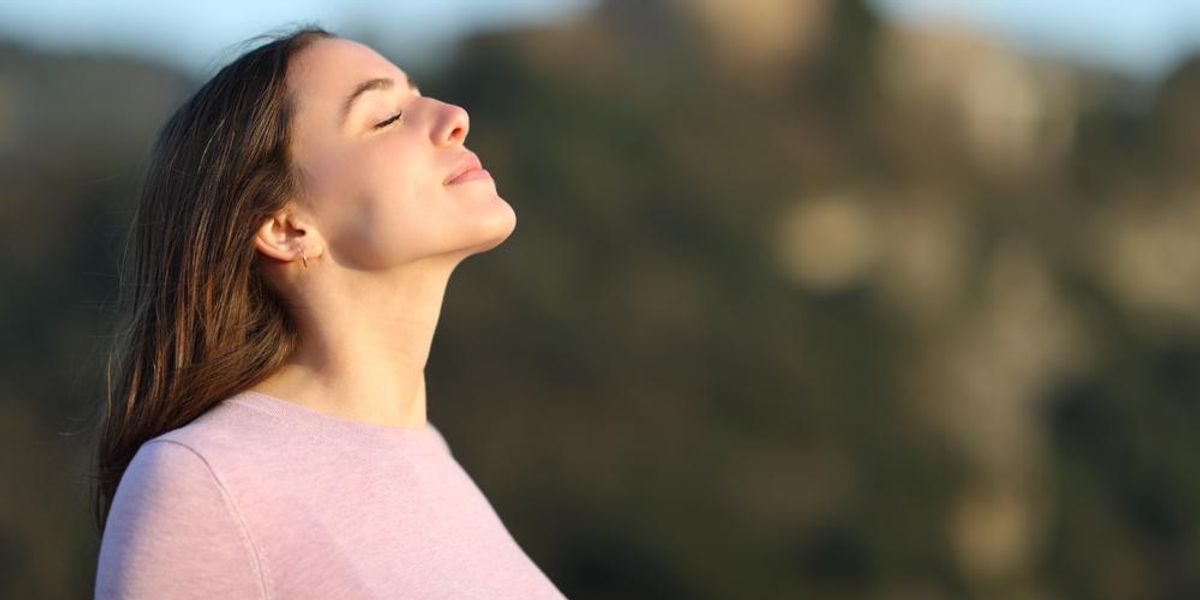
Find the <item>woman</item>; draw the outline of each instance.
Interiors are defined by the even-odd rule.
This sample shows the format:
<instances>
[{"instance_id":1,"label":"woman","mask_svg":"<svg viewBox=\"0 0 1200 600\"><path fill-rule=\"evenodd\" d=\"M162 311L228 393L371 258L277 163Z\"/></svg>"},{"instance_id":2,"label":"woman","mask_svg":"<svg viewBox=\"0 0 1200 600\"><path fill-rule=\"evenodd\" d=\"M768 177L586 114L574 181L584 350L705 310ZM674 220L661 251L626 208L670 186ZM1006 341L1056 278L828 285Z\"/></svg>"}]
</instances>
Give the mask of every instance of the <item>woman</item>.
<instances>
[{"instance_id":1,"label":"woman","mask_svg":"<svg viewBox=\"0 0 1200 600\"><path fill-rule=\"evenodd\" d=\"M500 245L515 228L515 214L467 147L468 115L462 108L423 96L403 71L369 48L313 27L257 46L222 69L169 120L156 143L133 229L132 317L109 361L107 410L101 423L97 459L97 522L102 532L96 587L97 598L563 598L554 585L522 551L426 416L424 369L449 275L464 258Z\"/></svg>"}]
</instances>

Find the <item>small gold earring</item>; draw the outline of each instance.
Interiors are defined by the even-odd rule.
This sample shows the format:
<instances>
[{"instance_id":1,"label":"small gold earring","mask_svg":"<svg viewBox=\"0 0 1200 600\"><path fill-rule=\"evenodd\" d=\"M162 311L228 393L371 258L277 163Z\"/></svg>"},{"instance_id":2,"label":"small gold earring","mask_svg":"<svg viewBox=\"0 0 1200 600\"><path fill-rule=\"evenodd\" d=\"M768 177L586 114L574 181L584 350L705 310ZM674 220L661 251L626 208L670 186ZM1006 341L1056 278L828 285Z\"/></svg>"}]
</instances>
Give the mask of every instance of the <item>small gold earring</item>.
<instances>
[{"instance_id":1,"label":"small gold earring","mask_svg":"<svg viewBox=\"0 0 1200 600\"><path fill-rule=\"evenodd\" d=\"M306 256L303 250L301 250L301 255L303 263L304 268L308 269L308 264Z\"/></svg>"}]
</instances>

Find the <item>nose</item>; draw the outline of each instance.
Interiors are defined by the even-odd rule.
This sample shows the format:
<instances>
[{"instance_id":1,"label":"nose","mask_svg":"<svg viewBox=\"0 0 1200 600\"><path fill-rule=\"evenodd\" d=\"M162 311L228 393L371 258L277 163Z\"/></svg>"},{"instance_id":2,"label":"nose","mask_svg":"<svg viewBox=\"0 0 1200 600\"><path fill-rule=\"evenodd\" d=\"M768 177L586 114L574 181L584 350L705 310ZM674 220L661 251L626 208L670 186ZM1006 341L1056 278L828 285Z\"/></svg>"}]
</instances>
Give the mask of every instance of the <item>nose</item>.
<instances>
[{"instance_id":1,"label":"nose","mask_svg":"<svg viewBox=\"0 0 1200 600\"><path fill-rule=\"evenodd\" d=\"M466 110L456 105L442 102L438 117L438 121L431 134L433 143L438 146L445 146L457 143L463 144L469 131L469 116Z\"/></svg>"}]
</instances>

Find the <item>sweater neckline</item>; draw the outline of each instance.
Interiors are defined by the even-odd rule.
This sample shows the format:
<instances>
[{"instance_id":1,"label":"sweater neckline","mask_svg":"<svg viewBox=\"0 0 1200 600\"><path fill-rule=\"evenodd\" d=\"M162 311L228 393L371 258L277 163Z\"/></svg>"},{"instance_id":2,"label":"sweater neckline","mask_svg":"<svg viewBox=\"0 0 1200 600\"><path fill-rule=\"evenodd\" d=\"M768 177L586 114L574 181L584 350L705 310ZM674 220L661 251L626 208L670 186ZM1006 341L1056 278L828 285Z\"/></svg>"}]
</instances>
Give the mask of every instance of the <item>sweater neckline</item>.
<instances>
[{"instance_id":1,"label":"sweater neckline","mask_svg":"<svg viewBox=\"0 0 1200 600\"><path fill-rule=\"evenodd\" d=\"M440 435L433 423L427 419L424 425L416 428L378 424L342 417L319 411L263 392L248 389L240 392L231 397L226 401L266 412L280 418L332 433L348 435L363 435L384 437L419 442L425 440L433 441Z\"/></svg>"}]
</instances>

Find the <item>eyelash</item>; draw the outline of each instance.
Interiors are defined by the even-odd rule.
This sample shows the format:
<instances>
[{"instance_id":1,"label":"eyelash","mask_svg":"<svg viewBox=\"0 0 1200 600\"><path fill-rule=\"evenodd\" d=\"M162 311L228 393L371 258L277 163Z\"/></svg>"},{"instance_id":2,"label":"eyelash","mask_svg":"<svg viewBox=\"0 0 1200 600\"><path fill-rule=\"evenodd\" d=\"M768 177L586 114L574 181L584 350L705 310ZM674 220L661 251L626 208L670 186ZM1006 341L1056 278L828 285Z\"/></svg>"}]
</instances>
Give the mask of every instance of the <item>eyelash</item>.
<instances>
[{"instance_id":1,"label":"eyelash","mask_svg":"<svg viewBox=\"0 0 1200 600\"><path fill-rule=\"evenodd\" d=\"M375 125L373 129L381 129L389 125L398 120L403 116L403 112L398 112L397 114Z\"/></svg>"},{"instance_id":2,"label":"eyelash","mask_svg":"<svg viewBox=\"0 0 1200 600\"><path fill-rule=\"evenodd\" d=\"M373 128L377 130L385 127L400 119L403 115L403 111L397 113L393 116L375 125ZM416 91L416 95L420 96L420 92L414 80L411 77L409 78L410 84Z\"/></svg>"}]
</instances>

